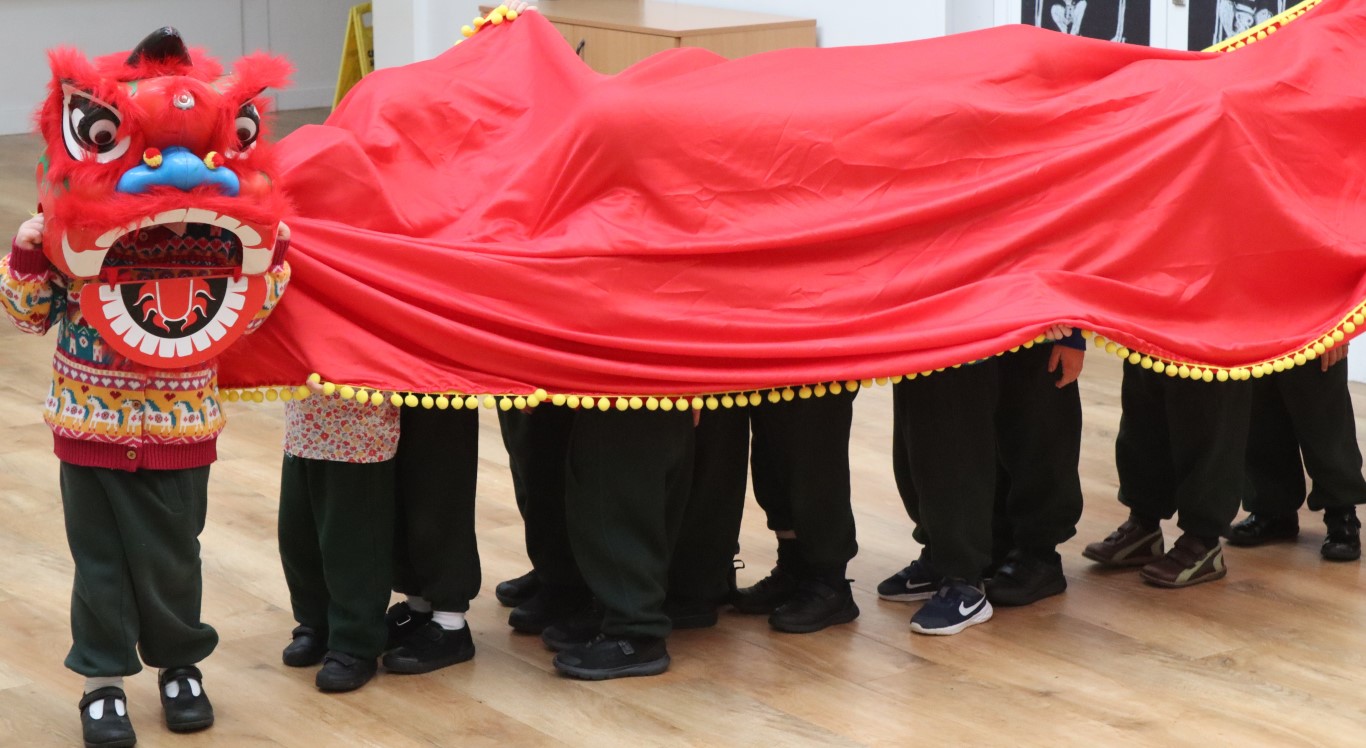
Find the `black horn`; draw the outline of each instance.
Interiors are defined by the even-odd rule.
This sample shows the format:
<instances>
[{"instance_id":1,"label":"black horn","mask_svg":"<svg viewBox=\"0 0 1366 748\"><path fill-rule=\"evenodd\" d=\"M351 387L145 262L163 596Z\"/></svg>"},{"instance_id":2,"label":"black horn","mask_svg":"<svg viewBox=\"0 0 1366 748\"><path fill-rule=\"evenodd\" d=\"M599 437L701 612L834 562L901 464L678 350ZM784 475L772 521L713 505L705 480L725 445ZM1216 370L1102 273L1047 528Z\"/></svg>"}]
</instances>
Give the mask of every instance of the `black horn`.
<instances>
[{"instance_id":1,"label":"black horn","mask_svg":"<svg viewBox=\"0 0 1366 748\"><path fill-rule=\"evenodd\" d=\"M187 66L192 64L188 51L177 29L170 27L163 27L153 32L143 39L132 51L127 59L126 64L133 67L145 60L166 63L174 63Z\"/></svg>"}]
</instances>

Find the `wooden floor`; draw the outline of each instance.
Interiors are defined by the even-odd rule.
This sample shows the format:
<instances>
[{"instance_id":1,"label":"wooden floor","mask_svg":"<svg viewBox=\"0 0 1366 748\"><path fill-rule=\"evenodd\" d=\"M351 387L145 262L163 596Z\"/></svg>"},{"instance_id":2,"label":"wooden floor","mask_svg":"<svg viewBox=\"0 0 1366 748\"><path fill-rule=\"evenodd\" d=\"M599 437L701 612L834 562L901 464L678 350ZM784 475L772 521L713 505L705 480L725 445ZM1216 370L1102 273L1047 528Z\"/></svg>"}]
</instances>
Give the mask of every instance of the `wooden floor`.
<instances>
[{"instance_id":1,"label":"wooden floor","mask_svg":"<svg viewBox=\"0 0 1366 748\"><path fill-rule=\"evenodd\" d=\"M1118 422L1118 362L1093 353L1084 374L1085 438L1081 471L1087 506L1076 538L1061 549L1071 586L1066 594L1023 609L999 610L991 623L947 639L912 635L907 626L913 607L876 600L874 586L918 552L894 488L889 461L891 392L871 387L858 398L851 451L860 553L849 567L862 615L855 623L805 637L772 633L763 618L725 613L716 629L679 632L669 640L674 666L663 677L587 683L557 677L538 639L512 634L491 587L528 569L504 451L491 412L483 412L478 515L485 589L469 612L478 652L474 661L426 676L381 676L357 693L327 696L312 688L313 671L284 668L279 656L292 624L274 536L283 409L277 404L229 404L231 420L212 473L209 525L202 537L205 581L204 618L218 628L223 642L204 667L219 722L210 732L174 737L161 725L154 676L146 672L129 680L130 706L143 746L329 746L899 745L1366 745L1366 584L1360 564L1325 564L1316 552L1324 532L1319 517L1305 513L1300 542L1256 550L1230 549L1227 580L1186 590L1166 591L1143 585L1133 573L1097 571L1078 554L1085 543L1105 535L1125 517L1116 502L1112 446ZM71 573L49 434L39 417L53 343L0 325L0 715L0 746L78 745L79 677L63 669ZM0 137L0 231L10 234L32 205L35 138ZM775 544L751 498L743 528L741 584L754 583L774 562Z\"/></svg>"}]
</instances>

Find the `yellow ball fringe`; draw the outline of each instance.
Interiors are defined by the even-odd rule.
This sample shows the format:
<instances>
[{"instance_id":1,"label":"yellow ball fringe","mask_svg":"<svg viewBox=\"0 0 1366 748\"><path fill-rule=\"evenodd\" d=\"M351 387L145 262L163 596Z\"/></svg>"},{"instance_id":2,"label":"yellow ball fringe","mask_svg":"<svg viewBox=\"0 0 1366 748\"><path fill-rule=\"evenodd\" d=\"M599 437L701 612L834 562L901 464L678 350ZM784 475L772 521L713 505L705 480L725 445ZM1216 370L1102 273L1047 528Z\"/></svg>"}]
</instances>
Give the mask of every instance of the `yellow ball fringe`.
<instances>
[{"instance_id":1,"label":"yellow ball fringe","mask_svg":"<svg viewBox=\"0 0 1366 748\"><path fill-rule=\"evenodd\" d=\"M322 380L320 373L311 373L305 381L317 387L322 394L373 406L383 405L445 409L479 408L507 410L533 408L545 402L572 408L608 410L694 410L758 406L764 402L775 403L855 391L864 386L896 384L950 368L942 367L933 370L870 378L786 386L743 392L659 396L637 395L575 395L564 393L551 394L541 387L530 394L391 393ZM1299 350L1251 366L1226 368L1166 360L1128 347L1091 331L1081 329L1081 336L1092 341L1093 347L1114 355L1131 365L1136 365L1155 374L1207 382L1248 381L1309 364L1366 325L1366 303L1362 304L1323 336ZM308 386L222 389L221 397L228 402L267 402L301 400L314 394ZM1046 338L1039 336L995 355L1027 349Z\"/></svg>"}]
</instances>

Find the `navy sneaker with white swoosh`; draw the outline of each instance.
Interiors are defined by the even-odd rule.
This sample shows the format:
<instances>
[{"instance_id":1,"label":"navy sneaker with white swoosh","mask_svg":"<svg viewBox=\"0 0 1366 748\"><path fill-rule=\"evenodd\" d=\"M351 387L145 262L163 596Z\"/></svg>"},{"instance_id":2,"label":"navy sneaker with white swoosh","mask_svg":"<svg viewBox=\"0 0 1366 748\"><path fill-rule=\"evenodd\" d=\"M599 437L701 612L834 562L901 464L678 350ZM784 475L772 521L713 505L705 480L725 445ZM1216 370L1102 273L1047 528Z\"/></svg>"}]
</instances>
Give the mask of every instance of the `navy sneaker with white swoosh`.
<instances>
[{"instance_id":1,"label":"navy sneaker with white swoosh","mask_svg":"<svg viewBox=\"0 0 1366 748\"><path fill-rule=\"evenodd\" d=\"M971 626L989 621L994 613L983 589L961 580L947 579L938 590L911 619L910 627L913 632L930 635L949 635L956 634Z\"/></svg>"}]
</instances>

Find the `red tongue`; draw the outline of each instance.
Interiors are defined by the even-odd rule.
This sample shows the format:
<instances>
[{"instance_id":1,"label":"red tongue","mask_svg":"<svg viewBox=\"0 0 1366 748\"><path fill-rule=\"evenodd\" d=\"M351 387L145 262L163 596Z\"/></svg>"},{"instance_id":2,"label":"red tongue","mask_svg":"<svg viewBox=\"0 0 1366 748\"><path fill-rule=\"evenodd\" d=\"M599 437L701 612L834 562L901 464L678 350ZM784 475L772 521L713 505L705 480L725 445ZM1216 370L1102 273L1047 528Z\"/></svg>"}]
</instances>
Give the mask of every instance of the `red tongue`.
<instances>
[{"instance_id":1,"label":"red tongue","mask_svg":"<svg viewBox=\"0 0 1366 748\"><path fill-rule=\"evenodd\" d=\"M209 293L209 285L203 281L196 279L179 279L175 281L161 282L151 282L144 284L140 294L152 294L154 306L148 304L147 309L155 308L165 320L172 321L187 320L194 303L196 294L201 292Z\"/></svg>"}]
</instances>

